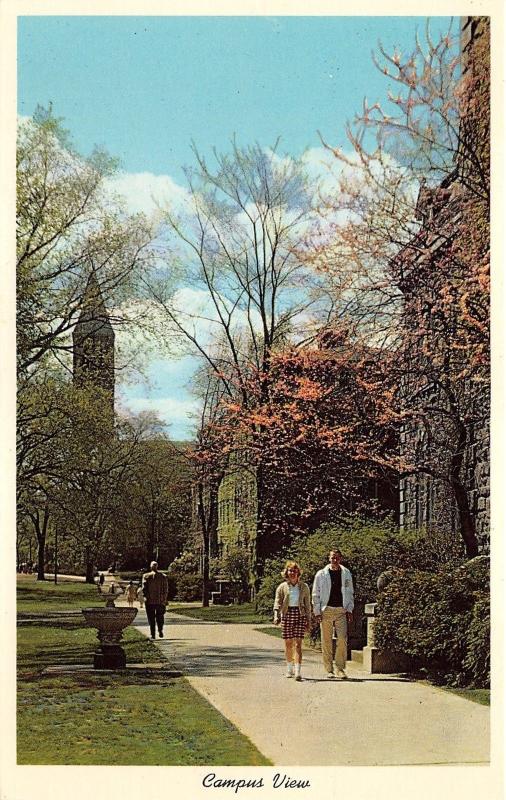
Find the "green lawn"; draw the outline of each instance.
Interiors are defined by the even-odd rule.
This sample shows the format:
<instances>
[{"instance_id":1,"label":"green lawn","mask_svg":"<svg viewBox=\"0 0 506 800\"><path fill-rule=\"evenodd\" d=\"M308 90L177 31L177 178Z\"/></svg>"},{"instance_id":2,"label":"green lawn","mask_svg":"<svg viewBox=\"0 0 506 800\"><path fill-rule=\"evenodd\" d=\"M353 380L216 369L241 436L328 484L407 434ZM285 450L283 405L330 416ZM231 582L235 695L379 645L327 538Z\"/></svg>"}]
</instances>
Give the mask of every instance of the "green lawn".
<instances>
[{"instance_id":1,"label":"green lawn","mask_svg":"<svg viewBox=\"0 0 506 800\"><path fill-rule=\"evenodd\" d=\"M161 672L74 673L58 676L42 675L43 668L51 664L91 664L96 641L96 631L83 627L80 617L22 623L18 630L18 764L106 765L267 765L271 763L230 723L199 695L184 678L171 678ZM89 597L85 584L66 584L59 587L59 600L42 581L27 594L25 584L20 585L24 609L40 613L60 607L67 609L72 602L79 607L77 600L81 590L87 605ZM124 645L128 663L160 662L163 658L153 644L131 626L124 632Z\"/></svg>"},{"instance_id":2,"label":"green lawn","mask_svg":"<svg viewBox=\"0 0 506 800\"><path fill-rule=\"evenodd\" d=\"M267 626L255 628L255 632L256 631L279 638L281 638L281 630L280 626Z\"/></svg>"},{"instance_id":3,"label":"green lawn","mask_svg":"<svg viewBox=\"0 0 506 800\"><path fill-rule=\"evenodd\" d=\"M96 586L82 582L73 582L67 581L56 584L49 581L37 581L34 576L23 576L18 579L17 588L17 613L40 613L57 611L76 610L88 606L105 606L104 597L100 595Z\"/></svg>"},{"instance_id":4,"label":"green lawn","mask_svg":"<svg viewBox=\"0 0 506 800\"><path fill-rule=\"evenodd\" d=\"M194 618L209 621L227 623L243 623L260 624L267 621L263 617L256 613L253 603L246 603L238 605L230 605L226 606L216 605L212 605L207 608L196 605L181 605L171 602L168 606L168 611Z\"/></svg>"},{"instance_id":5,"label":"green lawn","mask_svg":"<svg viewBox=\"0 0 506 800\"><path fill-rule=\"evenodd\" d=\"M469 689L447 688L445 686L445 690L463 697L476 703L489 706L490 704L490 689Z\"/></svg>"}]
</instances>

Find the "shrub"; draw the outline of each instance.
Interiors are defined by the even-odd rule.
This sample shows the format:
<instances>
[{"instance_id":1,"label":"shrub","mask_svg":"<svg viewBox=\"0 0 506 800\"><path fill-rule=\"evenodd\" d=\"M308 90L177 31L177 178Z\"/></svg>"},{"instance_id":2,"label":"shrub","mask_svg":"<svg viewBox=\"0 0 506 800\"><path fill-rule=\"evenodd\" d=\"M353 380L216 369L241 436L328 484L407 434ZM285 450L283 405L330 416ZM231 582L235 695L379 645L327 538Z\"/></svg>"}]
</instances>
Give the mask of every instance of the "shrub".
<instances>
[{"instance_id":1,"label":"shrub","mask_svg":"<svg viewBox=\"0 0 506 800\"><path fill-rule=\"evenodd\" d=\"M263 579L256 598L256 608L263 613L271 613L275 589L281 580L281 571L287 558L292 558L299 562L303 570L302 578L311 586L315 573L328 563L328 553L332 546L336 546L343 552L343 562L352 572L355 591L355 605L362 613L364 604L376 601L378 576L389 567L405 568L418 566L423 563L425 569L437 571L444 563L457 564L462 562L458 543L447 548L446 555L439 537L427 537L423 533L402 531L389 519L380 522L367 520L354 516L349 516L331 524L326 524L313 534L295 539L285 556L266 562Z\"/></svg>"},{"instance_id":2,"label":"shrub","mask_svg":"<svg viewBox=\"0 0 506 800\"><path fill-rule=\"evenodd\" d=\"M168 573L176 576L182 574L198 574L199 566L198 556L194 553L189 551L184 551L181 556L173 560L168 569Z\"/></svg>"},{"instance_id":3,"label":"shrub","mask_svg":"<svg viewBox=\"0 0 506 800\"><path fill-rule=\"evenodd\" d=\"M187 551L171 563L168 569L167 575L169 583L168 598L180 601L191 601L200 599L202 594L202 578L199 572L199 567L198 558L194 553Z\"/></svg>"},{"instance_id":4,"label":"shrub","mask_svg":"<svg viewBox=\"0 0 506 800\"><path fill-rule=\"evenodd\" d=\"M230 581L229 592L231 598L234 603L240 603L249 601L250 578L251 574L250 561L250 556L243 548L237 547L232 547L227 552L213 567L213 572L217 571L224 577Z\"/></svg>"},{"instance_id":5,"label":"shrub","mask_svg":"<svg viewBox=\"0 0 506 800\"><path fill-rule=\"evenodd\" d=\"M477 593L471 621L466 634L466 653L463 664L465 675L470 676L473 686L488 687L490 683L490 592Z\"/></svg>"},{"instance_id":6,"label":"shrub","mask_svg":"<svg viewBox=\"0 0 506 800\"><path fill-rule=\"evenodd\" d=\"M275 592L277 587L282 580L281 572L285 564L286 559L272 559L265 562L264 575L260 588L255 597L255 610L261 615L267 617L272 617ZM302 580L306 580L306 577L303 573Z\"/></svg>"},{"instance_id":7,"label":"shrub","mask_svg":"<svg viewBox=\"0 0 506 800\"><path fill-rule=\"evenodd\" d=\"M176 589L175 600L178 601L185 602L197 600L200 600L202 595L202 578L200 575L190 574L181 574L176 581Z\"/></svg>"},{"instance_id":8,"label":"shrub","mask_svg":"<svg viewBox=\"0 0 506 800\"><path fill-rule=\"evenodd\" d=\"M168 585L168 599L171 600L175 599L177 592L177 581L175 577L170 573L171 572L167 573Z\"/></svg>"},{"instance_id":9,"label":"shrub","mask_svg":"<svg viewBox=\"0 0 506 800\"><path fill-rule=\"evenodd\" d=\"M436 573L413 569L402 570L395 574L378 599L377 619L375 627L375 643L378 647L409 655L434 678L451 685L468 685L484 687L489 684L489 643L488 576L485 567L478 569L465 565L456 570L443 570Z\"/></svg>"}]
</instances>

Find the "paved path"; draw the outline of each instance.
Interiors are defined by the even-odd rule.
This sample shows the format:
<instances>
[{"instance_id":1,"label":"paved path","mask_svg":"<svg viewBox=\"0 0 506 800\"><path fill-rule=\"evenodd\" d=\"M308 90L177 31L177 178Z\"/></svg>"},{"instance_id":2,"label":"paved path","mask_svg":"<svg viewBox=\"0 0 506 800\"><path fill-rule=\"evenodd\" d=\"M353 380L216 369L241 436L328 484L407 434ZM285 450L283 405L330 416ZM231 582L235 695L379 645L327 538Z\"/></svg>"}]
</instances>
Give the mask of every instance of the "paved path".
<instances>
[{"instance_id":1,"label":"paved path","mask_svg":"<svg viewBox=\"0 0 506 800\"><path fill-rule=\"evenodd\" d=\"M319 653L304 651L303 682L285 679L281 640L255 630L255 625L210 623L166 613L165 639L156 641L157 646L175 668L181 669L193 687L254 742L258 749L276 765L435 765L487 764L489 759L489 709L446 692L392 675L370 675L355 663L348 663L349 680L328 680L324 676ZM134 624L149 637L145 611L140 610ZM291 732L302 732L289 737L285 723L289 717Z\"/></svg>"}]
</instances>

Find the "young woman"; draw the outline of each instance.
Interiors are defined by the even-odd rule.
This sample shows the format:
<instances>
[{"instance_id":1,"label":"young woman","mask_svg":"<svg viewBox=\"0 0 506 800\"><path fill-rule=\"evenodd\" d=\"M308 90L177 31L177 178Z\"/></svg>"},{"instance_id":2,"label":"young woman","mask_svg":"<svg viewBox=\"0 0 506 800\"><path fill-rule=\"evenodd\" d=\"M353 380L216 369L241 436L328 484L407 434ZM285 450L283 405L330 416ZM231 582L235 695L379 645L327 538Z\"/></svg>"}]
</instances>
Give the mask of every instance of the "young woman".
<instances>
[{"instance_id":1,"label":"young woman","mask_svg":"<svg viewBox=\"0 0 506 800\"><path fill-rule=\"evenodd\" d=\"M126 591L126 598L128 602L128 605L132 607L133 603L137 596L137 589L133 582L134 581L130 581Z\"/></svg>"},{"instance_id":2,"label":"young woman","mask_svg":"<svg viewBox=\"0 0 506 800\"><path fill-rule=\"evenodd\" d=\"M274 624L282 624L282 637L285 643L285 652L287 667L286 677L290 678L294 676L297 681L301 681L302 641L305 631L310 630L311 616L310 594L308 585L300 580L301 572L300 566L295 561L288 561L282 574L285 579L277 588L275 596L274 609Z\"/></svg>"}]
</instances>

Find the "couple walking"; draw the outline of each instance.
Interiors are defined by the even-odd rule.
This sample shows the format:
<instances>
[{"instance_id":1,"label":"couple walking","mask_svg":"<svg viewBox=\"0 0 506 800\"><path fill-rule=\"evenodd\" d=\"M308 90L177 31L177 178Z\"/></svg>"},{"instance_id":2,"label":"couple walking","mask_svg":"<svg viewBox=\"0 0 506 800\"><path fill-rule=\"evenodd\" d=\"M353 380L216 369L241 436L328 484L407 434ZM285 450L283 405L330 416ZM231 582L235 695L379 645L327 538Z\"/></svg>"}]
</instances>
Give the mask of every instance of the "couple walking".
<instances>
[{"instance_id":1,"label":"couple walking","mask_svg":"<svg viewBox=\"0 0 506 800\"><path fill-rule=\"evenodd\" d=\"M294 561L288 561L282 574L285 580L277 587L274 606L274 624L281 624L287 667L286 676L301 681L302 641L305 632L310 630L313 613L316 624L320 624L323 664L328 678L332 679L338 675L346 679L347 627L351 622L354 603L352 575L349 570L341 564L342 555L339 549L333 548L329 554L329 563L316 573L312 589L312 610L308 584L300 580L301 574L300 566ZM333 654L333 636L334 630L337 638L335 656ZM335 658L335 672L333 665Z\"/></svg>"}]
</instances>

